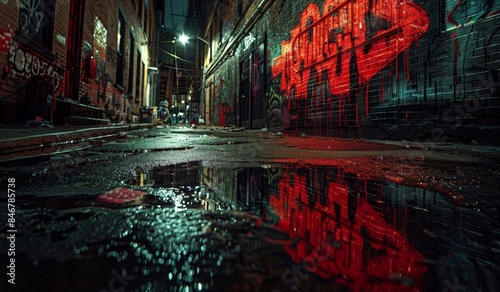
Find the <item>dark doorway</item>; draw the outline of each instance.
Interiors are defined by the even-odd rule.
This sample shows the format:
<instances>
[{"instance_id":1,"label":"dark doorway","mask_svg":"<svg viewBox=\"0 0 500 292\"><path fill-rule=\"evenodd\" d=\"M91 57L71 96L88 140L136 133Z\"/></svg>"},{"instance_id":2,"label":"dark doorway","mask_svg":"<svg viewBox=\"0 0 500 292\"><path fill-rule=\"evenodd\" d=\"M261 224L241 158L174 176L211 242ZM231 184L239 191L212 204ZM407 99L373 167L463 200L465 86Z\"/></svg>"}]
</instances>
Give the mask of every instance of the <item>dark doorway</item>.
<instances>
[{"instance_id":1,"label":"dark doorway","mask_svg":"<svg viewBox=\"0 0 500 292\"><path fill-rule=\"evenodd\" d=\"M27 84L26 96L25 101L26 101L25 108L25 120L34 120L38 116L45 119L49 121L51 120L51 111L52 91L52 87L51 85L36 78L32 78Z\"/></svg>"},{"instance_id":2,"label":"dark doorway","mask_svg":"<svg viewBox=\"0 0 500 292\"><path fill-rule=\"evenodd\" d=\"M263 42L253 53L240 64L240 91L239 102L240 124L243 127L253 129L265 127L265 122L267 107L267 101L265 96L267 79L265 45Z\"/></svg>"}]
</instances>

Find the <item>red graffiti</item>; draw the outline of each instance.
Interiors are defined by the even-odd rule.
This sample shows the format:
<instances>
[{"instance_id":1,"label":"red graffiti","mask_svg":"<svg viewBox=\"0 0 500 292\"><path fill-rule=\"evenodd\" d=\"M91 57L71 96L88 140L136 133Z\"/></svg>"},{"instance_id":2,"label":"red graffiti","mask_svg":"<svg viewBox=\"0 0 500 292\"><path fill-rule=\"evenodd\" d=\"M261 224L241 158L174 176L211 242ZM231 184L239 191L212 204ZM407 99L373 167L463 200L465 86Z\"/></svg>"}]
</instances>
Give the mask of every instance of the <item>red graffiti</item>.
<instances>
[{"instance_id":1,"label":"red graffiti","mask_svg":"<svg viewBox=\"0 0 500 292\"><path fill-rule=\"evenodd\" d=\"M329 88L332 94L343 95L350 92L353 72L357 68L358 84L365 84L378 72L395 59L397 55L410 47L429 27L429 22L426 12L420 7L409 0L393 1L360 0L355 1L325 0L323 16L316 4L310 4L303 12L300 17L299 24L291 30L291 39L281 42L281 55L274 59L272 67L272 73L274 77L281 75L281 90L288 96L294 95L298 99L305 99L312 79L315 84L322 75L311 72L327 72Z\"/></svg>"},{"instance_id":2,"label":"red graffiti","mask_svg":"<svg viewBox=\"0 0 500 292\"><path fill-rule=\"evenodd\" d=\"M13 39L14 33L10 25L9 23L7 30L0 28L0 51L7 52L8 52L9 48L10 45Z\"/></svg>"},{"instance_id":3,"label":"red graffiti","mask_svg":"<svg viewBox=\"0 0 500 292\"><path fill-rule=\"evenodd\" d=\"M295 262L301 264L307 271L328 279L332 279L354 291L419 291L418 287L423 285L423 276L428 269L422 264L424 257L396 228L395 224L401 224L403 231L407 228L406 215L398 222L397 209L393 210L394 221L391 225L364 197L351 195L347 186L333 181L324 181L324 192L317 191L318 196L324 195L324 204L319 203L319 198L314 206L309 205L308 190L321 188L320 178L309 178L312 184L308 186L308 179L289 170L284 173L279 185L279 196L270 195L270 205L273 213L279 215L278 228L287 232L299 241L285 246L286 250ZM407 279L416 285L407 286L402 282ZM383 189L381 185L378 195L382 201ZM339 171L338 180L342 177ZM365 181L365 190L368 188Z\"/></svg>"}]
</instances>

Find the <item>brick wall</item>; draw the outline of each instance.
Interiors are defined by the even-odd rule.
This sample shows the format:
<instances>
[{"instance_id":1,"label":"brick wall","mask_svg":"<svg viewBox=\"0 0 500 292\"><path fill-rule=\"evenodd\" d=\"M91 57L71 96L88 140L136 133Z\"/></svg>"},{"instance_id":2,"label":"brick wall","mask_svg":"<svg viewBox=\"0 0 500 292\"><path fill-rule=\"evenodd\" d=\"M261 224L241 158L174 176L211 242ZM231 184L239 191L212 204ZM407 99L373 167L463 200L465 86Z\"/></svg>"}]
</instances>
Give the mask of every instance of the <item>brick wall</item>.
<instances>
[{"instance_id":1,"label":"brick wall","mask_svg":"<svg viewBox=\"0 0 500 292\"><path fill-rule=\"evenodd\" d=\"M32 17L27 8L32 1L11 1L0 2L0 65L2 69L0 84L0 124L23 124L37 115L48 120L60 112L52 112L52 96L83 103L103 112L105 108L111 113L108 117L116 121L132 121L133 115L138 116L146 93L146 77L149 60L149 48L140 44L155 38L156 20L150 25L145 22L145 6L139 16L139 1L86 1L83 11L83 29L81 39L77 40L80 47L71 51L77 59L66 58L71 39L78 36L68 34L72 33L71 28L80 25L70 19L70 1L55 1L53 6L46 5L52 1L43 1L46 7L37 12L37 18ZM125 31L123 36L125 40L123 64L124 72L122 86L116 86L117 54L117 37L118 17L120 8L125 16ZM97 72L95 77L88 75L88 59L91 55L96 62ZM134 34L133 57L130 62L130 34ZM133 63L131 72L138 72L129 85L129 63ZM155 18L154 5L150 0L148 17ZM71 75L70 70L75 70L77 74ZM74 91L70 87L74 87L78 90ZM138 56L140 50L140 61Z\"/></svg>"},{"instance_id":2,"label":"brick wall","mask_svg":"<svg viewBox=\"0 0 500 292\"><path fill-rule=\"evenodd\" d=\"M129 72L130 54L133 53L132 62L133 72L137 72L141 77L145 72L140 63L147 63L147 53L144 47L139 44L146 41L143 24L138 18L138 1L115 1L109 2L91 1L86 3L83 44L87 43L93 49L89 52L96 60L98 69L97 76L93 80L83 77L80 86L80 97L88 96L92 105L109 109L112 113L112 119L116 121L132 121L134 116L140 116L141 101L144 96L144 79L134 76L129 80ZM119 6L125 17L125 32L122 36L125 40L123 59L123 80L120 84L116 84L117 56L117 42ZM95 21L96 17L101 22L106 33L107 37L104 48L97 42L95 36ZM134 43L132 49L129 42L131 33L134 37ZM140 51L142 62L138 62L138 51ZM82 59L82 70L85 70L85 59Z\"/></svg>"},{"instance_id":3,"label":"brick wall","mask_svg":"<svg viewBox=\"0 0 500 292\"><path fill-rule=\"evenodd\" d=\"M48 120L51 112L51 96L57 96L65 86L64 75L66 56L65 44L68 27L68 14L69 4L62 1L55 1L54 5L45 4L37 6L36 18L27 10L26 6L22 6L20 1L1 1L0 6L0 66L2 70L0 78L0 124L8 124L23 123L27 120L40 116ZM50 37L42 36L41 32L53 29L53 33ZM23 1L23 5L29 5L28 1Z\"/></svg>"}]
</instances>

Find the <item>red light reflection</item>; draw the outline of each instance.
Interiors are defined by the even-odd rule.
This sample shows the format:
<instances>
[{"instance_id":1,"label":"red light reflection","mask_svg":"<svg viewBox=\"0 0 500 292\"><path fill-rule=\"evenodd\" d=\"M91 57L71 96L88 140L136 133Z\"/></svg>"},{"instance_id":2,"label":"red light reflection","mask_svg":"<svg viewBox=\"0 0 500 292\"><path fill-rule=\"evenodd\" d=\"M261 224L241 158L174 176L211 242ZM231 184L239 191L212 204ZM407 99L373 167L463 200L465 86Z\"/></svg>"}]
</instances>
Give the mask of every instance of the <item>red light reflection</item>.
<instances>
[{"instance_id":1,"label":"red light reflection","mask_svg":"<svg viewBox=\"0 0 500 292\"><path fill-rule=\"evenodd\" d=\"M421 263L424 257L392 226L362 197L358 196L345 185L327 179L322 181L315 176L301 175L289 169L284 171L279 186L279 198L275 195L270 196L271 210L279 216L278 228L289 233L293 237L299 239L298 244L289 244L284 247L295 262L302 265L306 270L344 285L355 291L418 291L422 284L421 279L427 268Z\"/></svg>"}]
</instances>

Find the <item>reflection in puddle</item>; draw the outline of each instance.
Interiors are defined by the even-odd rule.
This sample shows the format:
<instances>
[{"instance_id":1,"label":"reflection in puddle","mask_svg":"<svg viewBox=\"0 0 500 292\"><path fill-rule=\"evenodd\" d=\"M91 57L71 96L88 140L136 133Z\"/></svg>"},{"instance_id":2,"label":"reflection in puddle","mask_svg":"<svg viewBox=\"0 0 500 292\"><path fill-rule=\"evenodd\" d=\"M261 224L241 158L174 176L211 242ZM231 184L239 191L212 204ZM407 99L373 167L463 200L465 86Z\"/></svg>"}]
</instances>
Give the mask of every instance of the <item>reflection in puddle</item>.
<instances>
[{"instance_id":1,"label":"reflection in puddle","mask_svg":"<svg viewBox=\"0 0 500 292\"><path fill-rule=\"evenodd\" d=\"M127 181L131 185L123 187L122 182L104 193L49 197L23 196L16 197L16 212L23 230L16 235L19 267L31 279L19 282L29 286L60 285L59 281L45 281L59 274L62 282L79 284L81 291L100 291L108 286L110 270L137 277L126 289L132 291L186 291L195 284L200 291L342 291L343 287L351 291L498 291L498 273L495 263L499 262L500 234L498 226L488 215L454 205L447 196L432 190L367 179L365 175L339 167L264 164L254 168L207 168L200 161L145 169L138 166ZM82 282L81 274L90 280Z\"/></svg>"},{"instance_id":2,"label":"reflection in puddle","mask_svg":"<svg viewBox=\"0 0 500 292\"><path fill-rule=\"evenodd\" d=\"M329 167L284 165L280 167L267 167L240 169L204 169L204 183L216 192L217 199L240 209L246 209L276 224L279 230L285 231L297 241L284 247L294 261L307 271L335 281L356 291L378 291L426 289L447 288L447 283L467 283L467 288L482 287L486 290L497 282L491 275L497 271L493 264L500 260L498 253L492 256L491 250L500 250L498 226L492 226L485 215L453 205L445 195L432 190L361 178L338 167Z\"/></svg>"},{"instance_id":3,"label":"reflection in puddle","mask_svg":"<svg viewBox=\"0 0 500 292\"><path fill-rule=\"evenodd\" d=\"M233 209L251 212L294 240L279 242L300 270L283 277L292 284L311 273L356 291L408 291L433 289L437 287L439 291L447 288L447 283L467 283L468 287L482 287L486 290L497 282L491 275L495 273L494 263L499 261L498 254L491 255L491 250L500 250L498 226L489 224L486 215L456 206L445 195L432 190L367 179L337 167L282 165L278 167L267 165L255 168L219 169L203 167L199 161L155 168L148 172L136 168L136 176L129 181L132 185L179 188L186 190L181 196L190 196L206 210L224 210ZM175 203L176 208L185 208L186 205Z\"/></svg>"},{"instance_id":4,"label":"reflection in puddle","mask_svg":"<svg viewBox=\"0 0 500 292\"><path fill-rule=\"evenodd\" d=\"M200 172L201 162L188 162L190 163L174 164L160 167L156 167L151 170L146 172L142 167L135 167L135 177L129 179L129 184L134 185L143 186L171 187L192 189L200 185Z\"/></svg>"}]
</instances>

